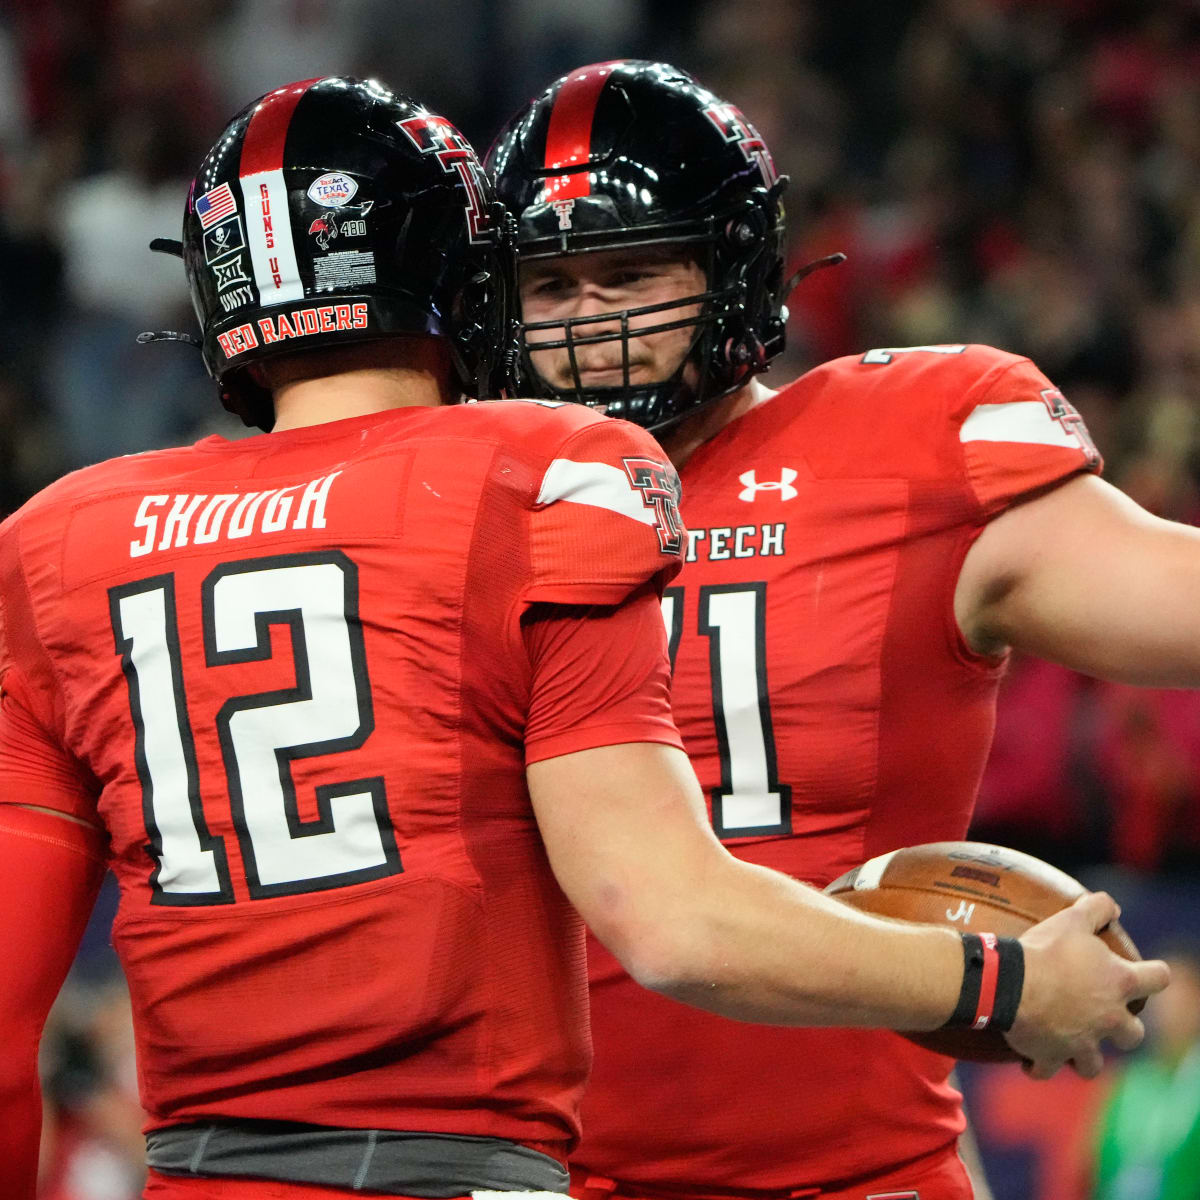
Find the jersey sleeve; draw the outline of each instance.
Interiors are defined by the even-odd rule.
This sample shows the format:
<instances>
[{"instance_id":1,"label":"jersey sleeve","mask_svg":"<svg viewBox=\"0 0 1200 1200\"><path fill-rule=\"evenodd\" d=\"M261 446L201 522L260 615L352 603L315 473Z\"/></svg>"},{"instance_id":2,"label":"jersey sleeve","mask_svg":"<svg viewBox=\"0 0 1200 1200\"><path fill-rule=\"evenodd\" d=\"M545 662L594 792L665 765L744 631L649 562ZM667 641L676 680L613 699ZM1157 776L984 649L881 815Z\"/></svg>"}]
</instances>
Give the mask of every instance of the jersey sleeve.
<instances>
[{"instance_id":1,"label":"jersey sleeve","mask_svg":"<svg viewBox=\"0 0 1200 1200\"><path fill-rule=\"evenodd\" d=\"M990 518L1019 500L1082 472L1100 472L1103 461L1078 412L1031 361L992 351L998 362L963 398L957 413L959 436L968 484L980 508Z\"/></svg>"},{"instance_id":2,"label":"jersey sleeve","mask_svg":"<svg viewBox=\"0 0 1200 1200\"><path fill-rule=\"evenodd\" d=\"M533 673L529 711L525 729L526 764L590 748L634 742L657 742L683 748L671 714L669 657L657 586L649 581L619 605L591 607L540 604L526 612L521 631Z\"/></svg>"},{"instance_id":3,"label":"jersey sleeve","mask_svg":"<svg viewBox=\"0 0 1200 1200\"><path fill-rule=\"evenodd\" d=\"M37 635L34 618L15 544L15 522L9 522L0 533L0 804L35 805L96 822L95 799L98 789L94 780L62 743L57 731L61 709L55 677Z\"/></svg>"},{"instance_id":4,"label":"jersey sleeve","mask_svg":"<svg viewBox=\"0 0 1200 1200\"><path fill-rule=\"evenodd\" d=\"M624 421L598 418L568 436L544 470L529 521L529 549L531 577L523 597L526 603L616 604L650 580L660 589L681 569L685 535L678 505L680 490L678 476L666 455L648 433Z\"/></svg>"},{"instance_id":5,"label":"jersey sleeve","mask_svg":"<svg viewBox=\"0 0 1200 1200\"><path fill-rule=\"evenodd\" d=\"M0 804L32 805L49 809L92 823L96 822L95 783L77 761L38 722L22 699L28 693L15 671L10 670L5 677L0 697Z\"/></svg>"}]
</instances>

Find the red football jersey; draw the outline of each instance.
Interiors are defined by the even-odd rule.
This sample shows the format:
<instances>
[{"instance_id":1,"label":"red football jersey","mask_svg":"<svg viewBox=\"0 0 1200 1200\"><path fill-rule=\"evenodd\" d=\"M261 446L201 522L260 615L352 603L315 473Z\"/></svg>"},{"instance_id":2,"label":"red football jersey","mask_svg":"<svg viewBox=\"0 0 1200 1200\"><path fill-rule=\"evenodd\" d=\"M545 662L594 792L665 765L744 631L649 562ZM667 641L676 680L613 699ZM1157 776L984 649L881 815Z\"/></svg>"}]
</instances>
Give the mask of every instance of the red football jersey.
<instances>
[{"instance_id":1,"label":"red football jersey","mask_svg":"<svg viewBox=\"0 0 1200 1200\"><path fill-rule=\"evenodd\" d=\"M952 600L963 556L988 519L1021 497L1100 464L1075 411L1029 361L983 346L878 351L825 364L744 415L695 452L681 474L690 543L684 572L663 598L674 666L673 712L708 799L715 830L737 855L821 886L874 855L903 846L964 836L992 734L995 693L1002 663L973 655L957 630ZM595 1063L583 1110L584 1135L574 1166L655 1190L687 1193L781 1191L847 1180L929 1153L953 1140L963 1124L958 1095L946 1082L951 1063L887 1031L791 1030L733 1023L679 1006L636 987L593 939L590 948Z\"/></svg>"},{"instance_id":2,"label":"red football jersey","mask_svg":"<svg viewBox=\"0 0 1200 1200\"><path fill-rule=\"evenodd\" d=\"M27 736L0 738L3 798L58 808L104 825L122 897L113 935L133 996L142 1099L153 1126L222 1116L505 1137L562 1158L573 1139L588 1057L583 932L546 862L524 780L526 763L592 746L643 740L680 744L669 713L669 668L658 597L681 560L675 474L647 433L576 407L513 402L446 408L409 408L302 429L120 459L66 477L0 527L0 583L5 605L0 661L4 689ZM605 606L592 621L556 617L554 604Z\"/></svg>"}]
</instances>

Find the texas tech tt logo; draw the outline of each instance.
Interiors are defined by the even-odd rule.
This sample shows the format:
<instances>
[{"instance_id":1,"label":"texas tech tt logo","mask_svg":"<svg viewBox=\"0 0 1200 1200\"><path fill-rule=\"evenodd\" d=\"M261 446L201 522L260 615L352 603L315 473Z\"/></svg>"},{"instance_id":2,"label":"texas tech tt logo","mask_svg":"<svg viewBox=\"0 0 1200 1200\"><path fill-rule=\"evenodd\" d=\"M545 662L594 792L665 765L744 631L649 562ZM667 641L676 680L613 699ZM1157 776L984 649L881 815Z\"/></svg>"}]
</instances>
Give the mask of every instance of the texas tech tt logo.
<instances>
[{"instance_id":1,"label":"texas tech tt logo","mask_svg":"<svg viewBox=\"0 0 1200 1200\"><path fill-rule=\"evenodd\" d=\"M1043 389L1040 394L1042 401L1046 404L1051 416L1062 428L1068 436L1076 440L1085 455L1089 466L1096 466L1101 460L1100 454L1088 431L1081 415L1065 398L1058 389Z\"/></svg>"},{"instance_id":2,"label":"texas tech tt logo","mask_svg":"<svg viewBox=\"0 0 1200 1200\"><path fill-rule=\"evenodd\" d=\"M711 106L705 110L705 114L718 130L726 141L737 144L748 162L757 164L767 188L776 183L778 177L771 155L758 131L735 105L724 103Z\"/></svg>"},{"instance_id":3,"label":"texas tech tt logo","mask_svg":"<svg viewBox=\"0 0 1200 1200\"><path fill-rule=\"evenodd\" d=\"M399 126L422 153L435 153L445 173L458 173L468 196L466 215L470 241L475 242L485 240L482 235L490 224L483 202L482 168L472 147L448 120L436 114L426 114L398 122Z\"/></svg>"},{"instance_id":4,"label":"texas tech tt logo","mask_svg":"<svg viewBox=\"0 0 1200 1200\"><path fill-rule=\"evenodd\" d=\"M551 205L558 216L558 229L563 230L570 230L572 226L572 214L575 203L574 198L551 200Z\"/></svg>"},{"instance_id":5,"label":"texas tech tt logo","mask_svg":"<svg viewBox=\"0 0 1200 1200\"><path fill-rule=\"evenodd\" d=\"M757 482L755 469L750 470L739 475L739 481L743 484L743 488L739 493L739 499L748 503L754 501L760 492L777 492L780 500L786 501L796 498L800 492L793 486L798 474L795 469L784 467L779 480L766 480L762 482Z\"/></svg>"},{"instance_id":6,"label":"texas tech tt logo","mask_svg":"<svg viewBox=\"0 0 1200 1200\"><path fill-rule=\"evenodd\" d=\"M673 472L657 461L632 457L623 458L623 464L632 486L642 492L644 506L655 509L656 520L655 525L662 552L669 555L678 554L682 547L685 529L678 508L677 478Z\"/></svg>"}]
</instances>

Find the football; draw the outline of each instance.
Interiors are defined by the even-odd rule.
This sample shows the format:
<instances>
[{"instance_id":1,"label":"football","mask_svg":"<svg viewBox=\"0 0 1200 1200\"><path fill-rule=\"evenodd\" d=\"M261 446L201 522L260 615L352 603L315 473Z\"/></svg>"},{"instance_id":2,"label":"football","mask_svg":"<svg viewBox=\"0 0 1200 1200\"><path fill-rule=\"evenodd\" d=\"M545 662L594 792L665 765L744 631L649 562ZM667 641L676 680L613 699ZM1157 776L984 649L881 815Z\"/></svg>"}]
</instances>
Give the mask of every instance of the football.
<instances>
[{"instance_id":1,"label":"football","mask_svg":"<svg viewBox=\"0 0 1200 1200\"><path fill-rule=\"evenodd\" d=\"M992 844L961 841L932 843L903 848L871 859L828 885L825 891L857 908L884 917L951 926L962 931L1016 937L1035 924L1067 906L1087 890L1066 872L1028 854ZM978 1061L1021 1061L1000 1032L956 1029L904 1034L922 1047L957 1058ZM1124 929L1115 920L1098 933L1113 951L1132 961L1142 957ZM1130 1003L1130 1011L1140 1012L1145 1000Z\"/></svg>"}]
</instances>

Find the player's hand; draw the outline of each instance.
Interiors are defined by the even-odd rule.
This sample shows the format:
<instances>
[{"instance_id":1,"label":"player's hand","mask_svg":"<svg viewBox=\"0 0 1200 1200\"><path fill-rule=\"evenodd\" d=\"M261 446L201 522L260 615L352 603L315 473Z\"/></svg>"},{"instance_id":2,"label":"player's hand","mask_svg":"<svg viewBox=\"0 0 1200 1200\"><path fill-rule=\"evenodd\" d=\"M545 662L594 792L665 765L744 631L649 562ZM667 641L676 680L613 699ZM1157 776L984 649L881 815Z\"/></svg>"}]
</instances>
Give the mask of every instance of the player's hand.
<instances>
[{"instance_id":1,"label":"player's hand","mask_svg":"<svg viewBox=\"0 0 1200 1200\"><path fill-rule=\"evenodd\" d=\"M1169 967L1160 960L1130 962L1112 952L1096 934L1120 914L1115 901L1104 892L1085 894L1069 907L1031 928L1020 939L1025 955L1025 983L1016 1021L1006 1040L1028 1061L1027 1072L1036 1079L1047 1079L1068 1062L1084 1078L1096 1077L1103 1065L1101 1043L1106 1039L1119 1049L1130 1050L1141 1044L1145 1031L1141 1020L1128 1011L1128 1002L1163 991L1169 980Z\"/></svg>"}]
</instances>

